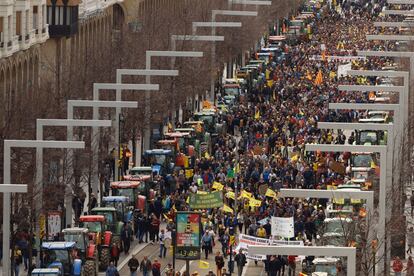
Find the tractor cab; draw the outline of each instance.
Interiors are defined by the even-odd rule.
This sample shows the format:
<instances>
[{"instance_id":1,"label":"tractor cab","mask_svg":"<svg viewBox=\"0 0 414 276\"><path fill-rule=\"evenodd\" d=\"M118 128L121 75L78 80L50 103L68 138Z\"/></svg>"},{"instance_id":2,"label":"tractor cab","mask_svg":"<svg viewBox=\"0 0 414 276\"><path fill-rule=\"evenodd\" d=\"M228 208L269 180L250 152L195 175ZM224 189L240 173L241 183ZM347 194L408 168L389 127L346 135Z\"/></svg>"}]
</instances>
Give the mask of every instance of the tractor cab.
<instances>
[{"instance_id":1,"label":"tractor cab","mask_svg":"<svg viewBox=\"0 0 414 276\"><path fill-rule=\"evenodd\" d=\"M37 268L32 270L31 275L36 276L58 276L62 275L60 270L57 268Z\"/></svg>"},{"instance_id":2,"label":"tractor cab","mask_svg":"<svg viewBox=\"0 0 414 276\"><path fill-rule=\"evenodd\" d=\"M112 232L114 236L120 236L123 223L123 218L119 215L118 210L114 207L96 207L91 210L91 214L93 215L97 215L104 216L105 218L106 224L107 226L105 230Z\"/></svg>"},{"instance_id":3,"label":"tractor cab","mask_svg":"<svg viewBox=\"0 0 414 276\"><path fill-rule=\"evenodd\" d=\"M164 175L171 174L174 166L174 163L172 163L173 153L171 150L157 149L154 149L150 150L146 150L144 153L144 157L146 165L151 166L152 166L153 170L157 172L158 175Z\"/></svg>"},{"instance_id":4,"label":"tractor cab","mask_svg":"<svg viewBox=\"0 0 414 276\"><path fill-rule=\"evenodd\" d=\"M97 254L96 250L96 245L94 242L90 243L90 239L89 232L88 228L83 228L76 227L72 228L67 228L62 230L63 235L66 242L75 242L76 252L72 252L81 259L83 264L83 275L96 275L98 267L96 255Z\"/></svg>"},{"instance_id":5,"label":"tractor cab","mask_svg":"<svg viewBox=\"0 0 414 276\"><path fill-rule=\"evenodd\" d=\"M173 155L176 155L179 147L178 145L178 141L175 139L162 139L164 140L160 140L156 142L157 148L158 148L166 150L171 150Z\"/></svg>"},{"instance_id":6,"label":"tractor cab","mask_svg":"<svg viewBox=\"0 0 414 276\"><path fill-rule=\"evenodd\" d=\"M133 180L140 181L145 178L145 179L148 178L151 180L149 181L153 181L153 172L154 174L152 167L148 166L141 166L137 167L133 167L133 168L129 170L129 175L126 175L124 176L124 180L135 181Z\"/></svg>"},{"instance_id":7,"label":"tractor cab","mask_svg":"<svg viewBox=\"0 0 414 276\"><path fill-rule=\"evenodd\" d=\"M82 263L81 259L75 257L72 253L76 248L76 242L43 242L41 247L42 253L42 263L45 268L58 269L60 273L59 275L81 275L82 271Z\"/></svg>"},{"instance_id":8,"label":"tractor cab","mask_svg":"<svg viewBox=\"0 0 414 276\"><path fill-rule=\"evenodd\" d=\"M206 131L212 134L216 132L217 116L216 112L212 111L201 110L203 111L194 113L194 117L196 121L203 121Z\"/></svg>"},{"instance_id":9,"label":"tractor cab","mask_svg":"<svg viewBox=\"0 0 414 276\"><path fill-rule=\"evenodd\" d=\"M129 202L129 198L125 196L108 196L102 198L102 207L114 207L118 212L118 217L123 218L123 221L128 221L132 220L133 216L132 209Z\"/></svg>"},{"instance_id":10,"label":"tractor cab","mask_svg":"<svg viewBox=\"0 0 414 276\"><path fill-rule=\"evenodd\" d=\"M76 242L80 240L82 235L84 235L84 230L82 229L87 229L87 234L89 238L89 245L86 245L85 249L86 251L86 258L94 258L94 256L98 255L99 265L99 269L104 270L109 265L110 259L110 250L112 243L116 243L115 236L113 240L112 239L113 236L111 231L107 231L106 220L103 215L86 215L79 218L81 228L75 229L76 228L66 229L66 234L64 231L65 239L70 239ZM97 254L95 253L97 248ZM120 244L120 238L119 241Z\"/></svg>"}]
</instances>

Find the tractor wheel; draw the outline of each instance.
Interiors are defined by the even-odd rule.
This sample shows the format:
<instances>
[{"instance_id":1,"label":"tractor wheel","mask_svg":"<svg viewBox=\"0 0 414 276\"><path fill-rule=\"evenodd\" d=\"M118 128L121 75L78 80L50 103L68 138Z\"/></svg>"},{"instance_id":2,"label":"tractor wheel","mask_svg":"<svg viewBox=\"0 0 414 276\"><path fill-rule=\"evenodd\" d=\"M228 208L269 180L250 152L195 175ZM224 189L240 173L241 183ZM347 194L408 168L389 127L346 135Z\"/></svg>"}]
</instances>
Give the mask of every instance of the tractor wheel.
<instances>
[{"instance_id":1,"label":"tractor wheel","mask_svg":"<svg viewBox=\"0 0 414 276\"><path fill-rule=\"evenodd\" d=\"M100 270L101 270L105 271L109 265L111 259L110 250L109 248L102 248L100 256Z\"/></svg>"},{"instance_id":2,"label":"tractor wheel","mask_svg":"<svg viewBox=\"0 0 414 276\"><path fill-rule=\"evenodd\" d=\"M96 270L95 261L93 260L87 260L84 265L83 268L83 276L96 276Z\"/></svg>"}]
</instances>

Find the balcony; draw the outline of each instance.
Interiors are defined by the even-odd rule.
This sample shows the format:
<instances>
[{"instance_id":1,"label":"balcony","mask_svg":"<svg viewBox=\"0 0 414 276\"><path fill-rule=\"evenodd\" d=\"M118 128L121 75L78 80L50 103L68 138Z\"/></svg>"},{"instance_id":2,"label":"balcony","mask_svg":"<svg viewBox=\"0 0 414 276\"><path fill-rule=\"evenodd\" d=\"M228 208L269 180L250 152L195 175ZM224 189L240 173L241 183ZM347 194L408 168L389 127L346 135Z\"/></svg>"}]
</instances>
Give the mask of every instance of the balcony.
<instances>
[{"instance_id":1,"label":"balcony","mask_svg":"<svg viewBox=\"0 0 414 276\"><path fill-rule=\"evenodd\" d=\"M69 25L49 25L49 34L51 38L64 37L64 36L67 37L71 36L77 33L78 29L78 22L75 22Z\"/></svg>"}]
</instances>

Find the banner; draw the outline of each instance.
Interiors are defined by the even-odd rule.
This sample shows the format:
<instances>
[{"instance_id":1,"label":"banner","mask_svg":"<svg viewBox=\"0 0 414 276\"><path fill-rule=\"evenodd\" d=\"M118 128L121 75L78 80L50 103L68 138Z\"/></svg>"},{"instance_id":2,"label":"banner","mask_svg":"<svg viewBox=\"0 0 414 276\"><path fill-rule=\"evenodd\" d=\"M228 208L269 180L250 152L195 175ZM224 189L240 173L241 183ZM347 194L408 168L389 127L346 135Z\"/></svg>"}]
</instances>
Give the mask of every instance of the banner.
<instances>
[{"instance_id":1,"label":"banner","mask_svg":"<svg viewBox=\"0 0 414 276\"><path fill-rule=\"evenodd\" d=\"M211 193L203 194L191 194L190 197L190 208L195 209L205 209L222 207L223 205L223 195L222 191L216 191Z\"/></svg>"},{"instance_id":2,"label":"banner","mask_svg":"<svg viewBox=\"0 0 414 276\"><path fill-rule=\"evenodd\" d=\"M260 201L262 200L257 200L253 198L250 198L249 201L249 206L252 207L260 207L262 202Z\"/></svg>"},{"instance_id":3,"label":"banner","mask_svg":"<svg viewBox=\"0 0 414 276\"><path fill-rule=\"evenodd\" d=\"M61 213L58 211L54 212L49 212L47 217L48 231L48 236L49 240L53 240L55 237L55 236L59 235L59 234L61 230Z\"/></svg>"},{"instance_id":4,"label":"banner","mask_svg":"<svg viewBox=\"0 0 414 276\"><path fill-rule=\"evenodd\" d=\"M266 255L257 255L249 254L248 250L248 246L251 245L260 245L264 246L271 245L284 245L303 246L303 241L293 241L279 240L265 239L243 234L239 234L239 243L236 248L234 252L239 252L240 249L247 251L246 257L249 259L256 260L264 260L266 259Z\"/></svg>"},{"instance_id":5,"label":"banner","mask_svg":"<svg viewBox=\"0 0 414 276\"><path fill-rule=\"evenodd\" d=\"M233 212L234 212L232 208L225 204L224 203L223 210L224 212L233 214Z\"/></svg>"},{"instance_id":6,"label":"banner","mask_svg":"<svg viewBox=\"0 0 414 276\"><path fill-rule=\"evenodd\" d=\"M348 71L352 69L352 64L350 61L349 63L342 65L338 65L338 69L337 73L338 77L344 77L348 75Z\"/></svg>"},{"instance_id":7,"label":"banner","mask_svg":"<svg viewBox=\"0 0 414 276\"><path fill-rule=\"evenodd\" d=\"M201 214L194 212L177 212L176 216L177 224L176 239L174 247L176 251L176 258L188 260L189 259L200 259L201 239Z\"/></svg>"},{"instance_id":8,"label":"banner","mask_svg":"<svg viewBox=\"0 0 414 276\"><path fill-rule=\"evenodd\" d=\"M277 236L286 238L290 238L294 237L294 221L293 217L271 217L271 232L272 236Z\"/></svg>"},{"instance_id":9,"label":"banner","mask_svg":"<svg viewBox=\"0 0 414 276\"><path fill-rule=\"evenodd\" d=\"M235 200L235 193L230 191L226 193L226 197L231 199Z\"/></svg>"},{"instance_id":10,"label":"banner","mask_svg":"<svg viewBox=\"0 0 414 276\"><path fill-rule=\"evenodd\" d=\"M274 198L277 196L276 192L269 188L266 190L265 196L269 197Z\"/></svg>"}]
</instances>

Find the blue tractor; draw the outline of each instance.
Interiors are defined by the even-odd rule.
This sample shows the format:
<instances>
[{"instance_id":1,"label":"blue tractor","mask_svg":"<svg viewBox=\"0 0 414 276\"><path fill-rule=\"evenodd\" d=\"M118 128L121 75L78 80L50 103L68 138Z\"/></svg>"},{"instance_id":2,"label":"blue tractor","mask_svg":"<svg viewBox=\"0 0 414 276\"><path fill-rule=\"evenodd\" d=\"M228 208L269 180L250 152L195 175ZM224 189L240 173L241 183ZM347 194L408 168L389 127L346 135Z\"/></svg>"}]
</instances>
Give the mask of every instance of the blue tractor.
<instances>
[{"instance_id":1,"label":"blue tractor","mask_svg":"<svg viewBox=\"0 0 414 276\"><path fill-rule=\"evenodd\" d=\"M60 274L56 274L62 276L67 275L71 275L78 276L85 275L91 276L96 274L94 261L86 261L83 265L81 259L77 253L78 248L76 246L76 242L66 242L43 242L41 247L42 253L42 263L43 267L51 269L58 269Z\"/></svg>"},{"instance_id":2,"label":"blue tractor","mask_svg":"<svg viewBox=\"0 0 414 276\"><path fill-rule=\"evenodd\" d=\"M32 276L60 276L61 274L60 270L57 268L35 268L31 273Z\"/></svg>"},{"instance_id":3,"label":"blue tractor","mask_svg":"<svg viewBox=\"0 0 414 276\"><path fill-rule=\"evenodd\" d=\"M160 175L167 175L172 173L173 171L174 166L173 159L174 158L173 153L171 150L158 149L153 149L151 150L146 150L144 153L145 165L150 166L152 166L153 171Z\"/></svg>"},{"instance_id":4,"label":"blue tractor","mask_svg":"<svg viewBox=\"0 0 414 276\"><path fill-rule=\"evenodd\" d=\"M133 217L133 209L132 205L130 208L130 205L129 198L125 196L108 196L102 198L102 207L115 207L119 214L118 215L119 218L123 218L123 221L131 221Z\"/></svg>"}]
</instances>

